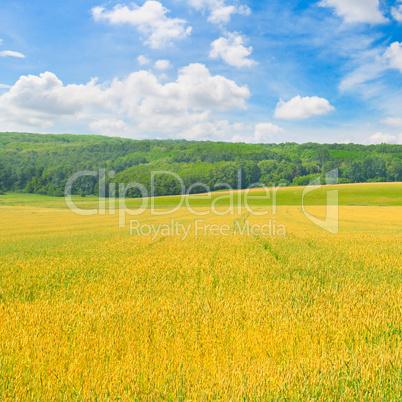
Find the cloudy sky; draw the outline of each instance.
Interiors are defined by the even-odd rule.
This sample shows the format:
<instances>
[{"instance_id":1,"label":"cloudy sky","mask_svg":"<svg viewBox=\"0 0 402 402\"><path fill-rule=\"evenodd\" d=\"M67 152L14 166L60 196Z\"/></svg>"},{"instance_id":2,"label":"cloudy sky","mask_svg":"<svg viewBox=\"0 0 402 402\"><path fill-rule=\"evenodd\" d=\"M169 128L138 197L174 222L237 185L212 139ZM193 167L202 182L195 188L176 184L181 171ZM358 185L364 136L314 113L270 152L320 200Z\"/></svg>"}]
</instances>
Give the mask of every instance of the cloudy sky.
<instances>
[{"instance_id":1,"label":"cloudy sky","mask_svg":"<svg viewBox=\"0 0 402 402\"><path fill-rule=\"evenodd\" d=\"M402 1L374 0L320 0L314 1L280 0L254 1L246 0L153 0L131 2L84 0L46 1L10 0L0 5L0 131L23 131L47 133L91 133L136 138L177 138L250 142L313 142L402 143Z\"/></svg>"}]
</instances>

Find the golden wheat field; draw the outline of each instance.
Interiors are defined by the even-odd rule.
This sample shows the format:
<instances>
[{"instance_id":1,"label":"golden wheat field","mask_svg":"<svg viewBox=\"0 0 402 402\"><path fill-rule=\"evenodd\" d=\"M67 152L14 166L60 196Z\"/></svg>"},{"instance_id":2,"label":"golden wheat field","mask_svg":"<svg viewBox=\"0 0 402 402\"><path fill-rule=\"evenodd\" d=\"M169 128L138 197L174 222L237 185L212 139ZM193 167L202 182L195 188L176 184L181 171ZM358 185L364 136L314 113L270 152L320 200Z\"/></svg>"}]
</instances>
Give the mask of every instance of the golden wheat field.
<instances>
[{"instance_id":1,"label":"golden wheat field","mask_svg":"<svg viewBox=\"0 0 402 402\"><path fill-rule=\"evenodd\" d=\"M276 217L261 217L244 215L204 216L205 224L221 224L233 228L237 222L266 223L269 218L286 227L286 235L237 234L231 230L223 235L190 231L186 239L166 233L157 236L130 234L129 226L120 229L115 215L78 216L67 209L61 200L52 205L30 204L0 205L0 400L169 400L173 401L232 400L264 401L269 400L402 400L402 206L340 206L340 232L336 235L325 232L305 218L299 206L279 206ZM146 212L138 218L143 224L169 223L171 219L184 224L194 223L194 218L184 207L170 216L161 218ZM311 206L309 212L320 216L323 207Z\"/></svg>"}]
</instances>

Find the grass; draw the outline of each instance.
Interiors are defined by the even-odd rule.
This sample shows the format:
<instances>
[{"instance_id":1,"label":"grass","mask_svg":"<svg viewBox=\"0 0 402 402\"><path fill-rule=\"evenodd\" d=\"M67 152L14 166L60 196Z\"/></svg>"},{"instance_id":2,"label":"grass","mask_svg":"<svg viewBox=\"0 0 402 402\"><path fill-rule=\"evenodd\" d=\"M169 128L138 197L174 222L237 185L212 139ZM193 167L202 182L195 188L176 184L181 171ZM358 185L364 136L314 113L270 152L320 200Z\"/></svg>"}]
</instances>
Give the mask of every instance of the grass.
<instances>
[{"instance_id":1,"label":"grass","mask_svg":"<svg viewBox=\"0 0 402 402\"><path fill-rule=\"evenodd\" d=\"M176 236L161 235L157 237L130 235L129 227L119 228L116 215L77 216L67 209L63 199L15 194L1 196L0 217L0 398L4 400L103 400L107 399L172 400L402 400L402 268L400 184L340 186L340 233L332 235L315 226L304 216L296 202L300 188L281 189L286 204L279 203L277 215L258 216L246 215L204 216L205 225L216 224L234 226L236 222L266 223L270 219L286 227L286 236L237 235L232 232L225 236L195 236L193 231L185 241ZM170 216L156 217L146 210L138 219L144 224L168 224L172 218L183 224L194 224L194 217L183 207ZM325 213L318 194L307 203L309 212L319 216ZM98 199L87 197L77 201L85 207L95 206ZM158 200L160 209L173 205L174 196ZM366 203L374 206L348 206L349 203Z\"/></svg>"},{"instance_id":2,"label":"grass","mask_svg":"<svg viewBox=\"0 0 402 402\"><path fill-rule=\"evenodd\" d=\"M402 206L402 183L365 183L361 184L351 184L324 186L306 195L304 201L305 205L326 205L326 191L337 190L339 194L339 205L353 205ZM0 197L0 206L37 206L43 208L67 208L63 197L55 197L31 194L9 193ZM300 206L305 187L282 187L276 190L277 205L284 206ZM209 207L214 200L221 198L216 205L221 206L228 206L230 201L227 192L213 192L209 200L206 195L195 196L190 196L190 204L195 207ZM250 196L262 197L259 199L249 199L250 205L263 207L272 205L275 190L269 187L269 199L266 192L260 189L251 189ZM96 208L100 199L95 196L73 196L73 202L82 208ZM155 197L155 206L160 208L177 206L180 202L180 196ZM140 200L127 198L126 202L129 207L137 207L141 204ZM234 204L239 204L238 194L236 190L233 195ZM245 192L241 191L241 197L240 204L244 202Z\"/></svg>"}]
</instances>

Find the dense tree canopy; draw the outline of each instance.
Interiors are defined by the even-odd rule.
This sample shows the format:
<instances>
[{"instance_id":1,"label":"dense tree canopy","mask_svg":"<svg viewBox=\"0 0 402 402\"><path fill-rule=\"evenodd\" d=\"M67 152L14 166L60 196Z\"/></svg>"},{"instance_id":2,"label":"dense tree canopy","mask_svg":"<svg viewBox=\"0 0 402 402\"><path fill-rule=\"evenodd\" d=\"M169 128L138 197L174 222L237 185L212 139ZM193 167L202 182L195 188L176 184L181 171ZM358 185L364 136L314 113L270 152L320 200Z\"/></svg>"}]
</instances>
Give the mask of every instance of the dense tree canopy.
<instances>
[{"instance_id":1,"label":"dense tree canopy","mask_svg":"<svg viewBox=\"0 0 402 402\"><path fill-rule=\"evenodd\" d=\"M90 135L47 135L23 133L0 133L0 192L11 191L62 196L68 178L77 171L105 169L107 184L114 182L126 185L133 182L141 183L150 192L151 171L170 171L179 175L183 180L187 189L194 183L203 183L212 190L224 189L220 183L226 183L233 188L238 188L238 172L241 168L241 188L246 188L255 183L266 185L280 184L293 185L305 185L335 168L339 168L339 179L340 183L387 181L402 181L402 146L385 144L367 146L355 144L324 144L308 143L254 144L173 140L136 140ZM160 174L155 176L155 195L166 195L179 194L182 190L179 182L172 176ZM82 195L99 194L99 178L86 176L74 182L73 193ZM192 189L192 193L205 191L205 186L195 185ZM134 188L127 191L128 196L139 196L140 192Z\"/></svg>"}]
</instances>

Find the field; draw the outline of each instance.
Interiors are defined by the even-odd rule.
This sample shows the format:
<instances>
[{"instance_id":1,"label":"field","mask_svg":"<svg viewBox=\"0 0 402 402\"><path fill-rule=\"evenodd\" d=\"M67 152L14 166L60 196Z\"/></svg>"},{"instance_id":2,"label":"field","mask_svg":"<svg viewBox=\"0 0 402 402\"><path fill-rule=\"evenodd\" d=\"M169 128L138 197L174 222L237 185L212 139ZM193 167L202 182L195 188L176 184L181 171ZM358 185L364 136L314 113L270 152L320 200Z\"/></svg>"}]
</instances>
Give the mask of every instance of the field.
<instances>
[{"instance_id":1,"label":"field","mask_svg":"<svg viewBox=\"0 0 402 402\"><path fill-rule=\"evenodd\" d=\"M303 214L300 204L302 188L279 189L276 214L260 200L253 200L256 211L269 211L267 216L256 216L235 206L235 213L218 216L211 214L196 218L183 207L164 217L152 215L149 208L139 217L126 217L127 226L119 227L117 215L79 216L67 209L63 198L13 194L0 197L0 400L192 400L388 400L402 400L402 183L331 186L339 191L339 234L333 235L316 226ZM309 214L324 217L325 188L305 197ZM194 225L196 219L203 219L203 229L196 233L192 226L185 239L167 231L172 219L180 225ZM130 231L129 219L138 220L146 229L164 223L166 232L146 235ZM252 225L270 224L271 234L237 233L235 228L248 222ZM76 197L75 202L83 208L95 208L99 200L94 197ZM158 211L168 210L178 200L174 196L157 199ZM206 200L192 200L197 211L208 212ZM229 226L230 230L217 236L211 225ZM217 205L217 211L224 212L228 203L223 199ZM138 206L138 201L130 200L127 205Z\"/></svg>"}]
</instances>

